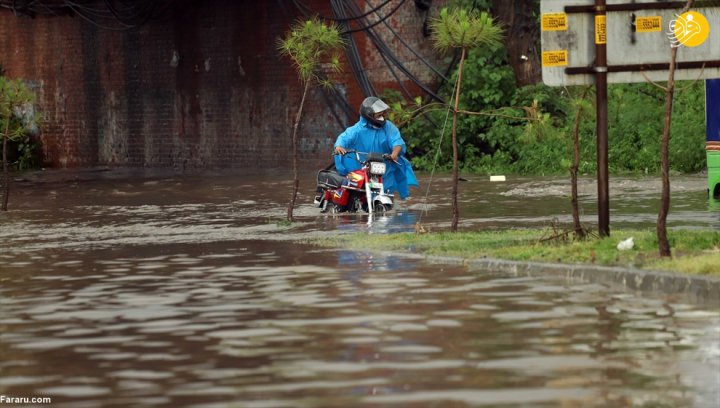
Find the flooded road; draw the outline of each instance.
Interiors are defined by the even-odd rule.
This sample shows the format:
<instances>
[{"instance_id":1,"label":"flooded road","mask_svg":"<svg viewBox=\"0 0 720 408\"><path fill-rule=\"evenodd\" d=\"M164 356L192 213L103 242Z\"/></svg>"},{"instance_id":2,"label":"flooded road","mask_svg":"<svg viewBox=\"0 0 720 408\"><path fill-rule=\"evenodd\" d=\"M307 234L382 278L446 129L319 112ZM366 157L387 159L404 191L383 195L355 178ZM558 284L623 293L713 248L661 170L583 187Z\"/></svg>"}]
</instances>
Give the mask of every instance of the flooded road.
<instances>
[{"instance_id":1,"label":"flooded road","mask_svg":"<svg viewBox=\"0 0 720 408\"><path fill-rule=\"evenodd\" d=\"M296 242L305 237L356 231L383 233L413 229L416 221L440 229L449 221L449 203L439 201L448 187L438 177L428 206L423 191L393 214L368 225L364 216L325 217L306 203L297 208L298 223L288 228L277 224L284 216L290 182L277 183L277 175L256 176L250 183L237 176L189 177L107 173L60 173L31 177L15 185L8 213L0 215L0 394L9 397L52 398L52 407L453 407L476 406L553 407L720 407L720 310L675 302L661 297L642 297L598 284L569 283L559 278L519 278L491 272L470 272L459 266L431 265L407 258L319 248ZM463 185L464 227L543 225L570 212L561 180L527 180L499 184L470 181ZM703 181L690 178L670 212L682 213L669 226L715 228L719 218L701 198ZM625 193L611 216L641 228L655 223L647 180L626 180ZM588 222L592 222L592 193L589 188L582 203ZM312 186L304 186L299 202L312 202Z\"/></svg>"}]
</instances>

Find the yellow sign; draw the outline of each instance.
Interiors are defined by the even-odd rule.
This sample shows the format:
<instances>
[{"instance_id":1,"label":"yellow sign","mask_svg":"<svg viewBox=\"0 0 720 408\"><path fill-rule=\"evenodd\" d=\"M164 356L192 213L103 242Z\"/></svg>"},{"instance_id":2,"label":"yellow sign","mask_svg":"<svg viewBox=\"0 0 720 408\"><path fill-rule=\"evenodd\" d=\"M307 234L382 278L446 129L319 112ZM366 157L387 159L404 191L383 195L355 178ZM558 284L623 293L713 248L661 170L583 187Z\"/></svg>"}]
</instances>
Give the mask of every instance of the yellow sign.
<instances>
[{"instance_id":1,"label":"yellow sign","mask_svg":"<svg viewBox=\"0 0 720 408\"><path fill-rule=\"evenodd\" d=\"M567 50L559 50L557 51L548 51L542 52L542 67L551 67L568 66L568 54Z\"/></svg>"},{"instance_id":2,"label":"yellow sign","mask_svg":"<svg viewBox=\"0 0 720 408\"><path fill-rule=\"evenodd\" d=\"M672 43L673 48L682 45L689 47L696 47L704 43L710 35L710 27L708 21L703 14L693 11L689 11L677 17L677 19L670 22L670 32L673 36Z\"/></svg>"},{"instance_id":3,"label":"yellow sign","mask_svg":"<svg viewBox=\"0 0 720 408\"><path fill-rule=\"evenodd\" d=\"M649 16L647 17L637 17L635 23L636 32L658 32L662 31L662 16Z\"/></svg>"},{"instance_id":4,"label":"yellow sign","mask_svg":"<svg viewBox=\"0 0 720 408\"><path fill-rule=\"evenodd\" d=\"M568 27L567 20L567 15L564 13L546 13L542 15L541 22L541 31L567 31Z\"/></svg>"},{"instance_id":5,"label":"yellow sign","mask_svg":"<svg viewBox=\"0 0 720 408\"><path fill-rule=\"evenodd\" d=\"M595 44L606 44L606 15L595 15Z\"/></svg>"}]
</instances>

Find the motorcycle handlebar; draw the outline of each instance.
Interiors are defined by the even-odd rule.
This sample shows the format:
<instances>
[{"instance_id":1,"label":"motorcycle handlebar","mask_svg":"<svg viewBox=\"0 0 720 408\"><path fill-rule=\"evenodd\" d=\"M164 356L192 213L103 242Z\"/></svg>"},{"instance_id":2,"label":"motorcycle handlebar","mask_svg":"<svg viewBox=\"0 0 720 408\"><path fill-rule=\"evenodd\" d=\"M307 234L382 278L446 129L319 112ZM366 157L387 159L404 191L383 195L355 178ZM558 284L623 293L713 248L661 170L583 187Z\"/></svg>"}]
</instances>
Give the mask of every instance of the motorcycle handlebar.
<instances>
[{"instance_id":1,"label":"motorcycle handlebar","mask_svg":"<svg viewBox=\"0 0 720 408\"><path fill-rule=\"evenodd\" d=\"M361 154L369 155L371 153L356 151L358 150L346 150L345 153L340 153L334 152L333 155L338 155L345 156L345 155L354 153ZM386 160L392 161L397 163L397 160L394 160L390 154L385 153L381 155L383 159Z\"/></svg>"}]
</instances>

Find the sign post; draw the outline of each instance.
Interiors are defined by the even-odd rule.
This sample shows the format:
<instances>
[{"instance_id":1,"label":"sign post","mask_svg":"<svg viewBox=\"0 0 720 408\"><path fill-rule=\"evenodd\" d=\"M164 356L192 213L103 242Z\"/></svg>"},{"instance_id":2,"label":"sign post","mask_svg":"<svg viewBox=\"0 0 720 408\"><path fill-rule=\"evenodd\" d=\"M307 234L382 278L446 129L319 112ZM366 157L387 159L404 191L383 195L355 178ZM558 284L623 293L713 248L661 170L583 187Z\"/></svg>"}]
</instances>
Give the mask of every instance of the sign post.
<instances>
[{"instance_id":1,"label":"sign post","mask_svg":"<svg viewBox=\"0 0 720 408\"><path fill-rule=\"evenodd\" d=\"M637 0L541 0L542 75L544 84L550 86L596 85L596 127L597 141L598 223L600 236L609 236L609 200L607 84L658 81L668 81L670 47L678 47L675 80L696 80L720 77L720 35L714 34L720 31L720 9L717 2L697 2L695 11L678 16L687 1Z\"/></svg>"},{"instance_id":2,"label":"sign post","mask_svg":"<svg viewBox=\"0 0 720 408\"><path fill-rule=\"evenodd\" d=\"M595 40L595 74L596 96L597 172L598 208L598 229L600 237L609 236L609 184L608 161L608 102L607 63L607 31L606 0L595 0L594 34Z\"/></svg>"}]
</instances>

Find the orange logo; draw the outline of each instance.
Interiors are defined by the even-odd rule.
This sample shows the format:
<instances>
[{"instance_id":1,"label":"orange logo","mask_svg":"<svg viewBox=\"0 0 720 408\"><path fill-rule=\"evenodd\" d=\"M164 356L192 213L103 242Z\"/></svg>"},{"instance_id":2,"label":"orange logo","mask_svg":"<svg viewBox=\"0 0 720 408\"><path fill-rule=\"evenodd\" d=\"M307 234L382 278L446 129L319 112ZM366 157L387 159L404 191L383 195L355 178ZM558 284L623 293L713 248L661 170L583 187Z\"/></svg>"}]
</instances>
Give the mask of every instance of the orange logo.
<instances>
[{"instance_id":1,"label":"orange logo","mask_svg":"<svg viewBox=\"0 0 720 408\"><path fill-rule=\"evenodd\" d=\"M710 32L710 27L708 21L704 15L694 11L690 11L676 17L678 18L671 21L669 25L669 31L668 35L671 41L671 47L677 47L681 46L692 47L696 47L701 45L708 39Z\"/></svg>"}]
</instances>

